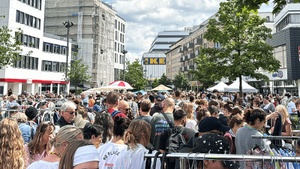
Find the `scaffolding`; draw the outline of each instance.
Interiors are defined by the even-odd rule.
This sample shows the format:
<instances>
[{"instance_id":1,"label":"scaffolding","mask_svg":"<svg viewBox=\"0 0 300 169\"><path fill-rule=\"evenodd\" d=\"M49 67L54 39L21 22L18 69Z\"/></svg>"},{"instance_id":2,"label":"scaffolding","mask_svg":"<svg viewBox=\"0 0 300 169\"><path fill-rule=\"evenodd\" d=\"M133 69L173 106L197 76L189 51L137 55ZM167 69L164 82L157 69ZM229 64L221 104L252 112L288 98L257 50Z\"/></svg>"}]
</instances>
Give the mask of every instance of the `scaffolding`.
<instances>
[{"instance_id":1,"label":"scaffolding","mask_svg":"<svg viewBox=\"0 0 300 169\"><path fill-rule=\"evenodd\" d=\"M75 26L71 28L71 33L70 37L77 41L78 47L78 54L76 59L82 59L84 63L89 67L88 71L91 76L91 82L90 80L91 87L98 87L102 85L107 85L114 80L114 50L113 46L114 42L114 27L116 11L112 9L112 7L98 0L47 0L46 7L47 10L46 15L47 24L45 21L45 29L50 33L62 36L66 35L65 27L60 23L67 19L73 22Z\"/></svg>"}]
</instances>

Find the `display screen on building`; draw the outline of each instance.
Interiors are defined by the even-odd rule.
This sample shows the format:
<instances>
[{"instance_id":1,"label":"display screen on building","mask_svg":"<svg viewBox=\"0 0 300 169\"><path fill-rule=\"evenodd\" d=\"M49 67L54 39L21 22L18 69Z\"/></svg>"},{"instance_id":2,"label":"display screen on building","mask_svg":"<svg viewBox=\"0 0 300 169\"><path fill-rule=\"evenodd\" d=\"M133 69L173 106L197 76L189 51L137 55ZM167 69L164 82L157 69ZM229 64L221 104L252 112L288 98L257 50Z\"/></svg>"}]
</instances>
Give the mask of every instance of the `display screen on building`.
<instances>
[{"instance_id":1,"label":"display screen on building","mask_svg":"<svg viewBox=\"0 0 300 169\"><path fill-rule=\"evenodd\" d=\"M143 58L144 60L143 61L144 65L166 65L166 58Z\"/></svg>"}]
</instances>

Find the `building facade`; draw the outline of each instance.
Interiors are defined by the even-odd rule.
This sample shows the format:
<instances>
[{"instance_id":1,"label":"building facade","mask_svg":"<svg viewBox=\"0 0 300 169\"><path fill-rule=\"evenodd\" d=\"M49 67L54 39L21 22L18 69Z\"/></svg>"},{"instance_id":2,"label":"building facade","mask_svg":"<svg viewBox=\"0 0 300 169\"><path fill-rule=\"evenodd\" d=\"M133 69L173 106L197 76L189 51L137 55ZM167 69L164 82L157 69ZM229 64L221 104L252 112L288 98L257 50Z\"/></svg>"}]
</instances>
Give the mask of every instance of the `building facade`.
<instances>
[{"instance_id":1,"label":"building facade","mask_svg":"<svg viewBox=\"0 0 300 169\"><path fill-rule=\"evenodd\" d=\"M288 92L299 95L300 89L300 3L292 3L286 5L279 13L275 15L274 22L274 28L275 32L273 35L272 39L268 40L267 42L274 47L274 57L281 62L281 68L276 72L269 74L270 82L266 84L267 89L272 93L277 93L282 94Z\"/></svg>"},{"instance_id":2,"label":"building facade","mask_svg":"<svg viewBox=\"0 0 300 169\"><path fill-rule=\"evenodd\" d=\"M159 32L157 36L154 40L150 47L149 52L143 54L143 55L141 60L145 76L145 78L151 81L158 79L164 74L166 74L166 55L165 53L169 51L172 44L175 43L184 37L188 36L190 32L190 28L186 28L183 30L178 30L170 31L172 30L167 31Z\"/></svg>"},{"instance_id":3,"label":"building facade","mask_svg":"<svg viewBox=\"0 0 300 169\"><path fill-rule=\"evenodd\" d=\"M7 94L10 88L14 94L20 94L25 91L32 94L45 92L47 91L57 93L68 91L69 83L65 79L66 56L67 46L66 40L59 37L44 34L44 17L45 1L41 0L33 0L29 1L19 0L3 0L0 4L0 14L6 17L0 19L0 26L6 26L12 31L12 35L21 28L21 34L15 38L21 42L22 52L19 54L21 59L12 65L7 65L0 70L0 94Z\"/></svg>"},{"instance_id":4,"label":"building facade","mask_svg":"<svg viewBox=\"0 0 300 169\"><path fill-rule=\"evenodd\" d=\"M70 38L78 43L78 54L76 59L82 59L84 63L89 67L89 72L91 76L90 87L99 87L103 85L107 85L111 82L115 80L115 76L121 67L120 64L115 64L116 60L116 56L120 57L120 48L124 49L125 37L125 20L115 14L118 14L110 5L98 0L75 0L71 1L67 0L47 0L46 6L45 25L45 31L54 34L65 37L67 32L63 24L60 23L63 21L70 21L74 23L74 26L70 28ZM119 47L119 51L115 49L115 41ZM117 19L117 28L115 28L116 24L115 25ZM120 63L120 58L117 59Z\"/></svg>"},{"instance_id":5,"label":"building facade","mask_svg":"<svg viewBox=\"0 0 300 169\"><path fill-rule=\"evenodd\" d=\"M206 26L209 20L207 20L205 21L199 25L194 27L189 36L187 36L178 41L172 45L171 44L170 49L166 54L166 65L167 63L166 70L167 74L166 74L169 79L172 79L181 72L185 74L191 81L193 75L189 74L189 70L195 69L196 67L194 59L200 54L200 48L201 46L206 47L214 47L214 43L206 41L203 37L206 30Z\"/></svg>"},{"instance_id":6,"label":"building facade","mask_svg":"<svg viewBox=\"0 0 300 169\"><path fill-rule=\"evenodd\" d=\"M125 43L125 31L126 21L122 18L116 14L114 28L115 28L114 35L114 64L114 80L121 80L122 78L123 70L125 70L125 58L126 54Z\"/></svg>"}]
</instances>

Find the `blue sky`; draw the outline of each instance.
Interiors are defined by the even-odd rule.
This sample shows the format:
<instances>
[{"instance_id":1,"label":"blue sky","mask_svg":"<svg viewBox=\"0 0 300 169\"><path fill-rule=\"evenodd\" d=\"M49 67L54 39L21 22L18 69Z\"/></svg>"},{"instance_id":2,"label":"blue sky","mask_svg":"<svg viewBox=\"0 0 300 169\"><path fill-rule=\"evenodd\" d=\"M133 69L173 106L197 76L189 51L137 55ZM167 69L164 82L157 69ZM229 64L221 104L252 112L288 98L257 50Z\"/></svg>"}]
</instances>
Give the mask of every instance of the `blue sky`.
<instances>
[{"instance_id":1,"label":"blue sky","mask_svg":"<svg viewBox=\"0 0 300 169\"><path fill-rule=\"evenodd\" d=\"M192 27L193 25L197 25L204 21L218 11L220 1L221 2L225 0L181 0L104 0L102 1L112 5L119 15L126 20L126 34L125 45L128 52L125 57L131 61L135 59L140 59L143 53L148 51L151 44L159 32L166 30L181 30L185 27ZM272 9L272 4L268 5L263 5L260 11L265 12L270 12Z\"/></svg>"}]
</instances>

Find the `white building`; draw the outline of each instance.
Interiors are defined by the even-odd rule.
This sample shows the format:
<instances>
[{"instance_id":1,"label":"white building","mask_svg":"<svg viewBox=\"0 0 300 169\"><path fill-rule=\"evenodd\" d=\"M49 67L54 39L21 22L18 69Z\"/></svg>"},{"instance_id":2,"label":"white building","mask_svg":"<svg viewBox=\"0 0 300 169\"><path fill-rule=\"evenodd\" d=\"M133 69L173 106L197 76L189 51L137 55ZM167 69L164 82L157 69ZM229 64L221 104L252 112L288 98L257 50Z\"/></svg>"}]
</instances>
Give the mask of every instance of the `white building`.
<instances>
[{"instance_id":1,"label":"white building","mask_svg":"<svg viewBox=\"0 0 300 169\"><path fill-rule=\"evenodd\" d=\"M66 37L65 26L61 23L68 20L74 23L74 26L70 28L70 38L78 43L78 54L77 59L82 59L84 64L88 66L88 71L91 76L90 83L90 87L100 87L108 84L116 79L115 74L123 68L123 61L121 52L124 48L125 30L125 20L117 16L117 11L114 10L111 5L98 0L46 0L45 21L45 32L61 36Z\"/></svg>"},{"instance_id":2,"label":"white building","mask_svg":"<svg viewBox=\"0 0 300 169\"><path fill-rule=\"evenodd\" d=\"M116 15L115 18L115 27L114 38L115 36L114 43L114 64L114 80L119 80L123 78L121 73L125 68L125 60L126 52L124 57L125 45L125 31L126 21L122 18L120 16Z\"/></svg>"},{"instance_id":3,"label":"white building","mask_svg":"<svg viewBox=\"0 0 300 169\"><path fill-rule=\"evenodd\" d=\"M65 78L65 69L67 44L65 39L63 40L58 37L52 38L55 36L48 35L44 35L44 17L45 1L41 0L0 0L0 14L6 17L0 20L0 26L8 26L8 28L12 30L12 34L15 35L15 31L17 31L20 27L23 33L17 38L22 44L21 60L20 60L11 66L5 66L0 71L0 94L7 94L8 89L12 89L14 94L20 94L25 91L32 94L47 91L57 93L68 91L70 84L66 85ZM70 56L68 63L70 63Z\"/></svg>"}]
</instances>

